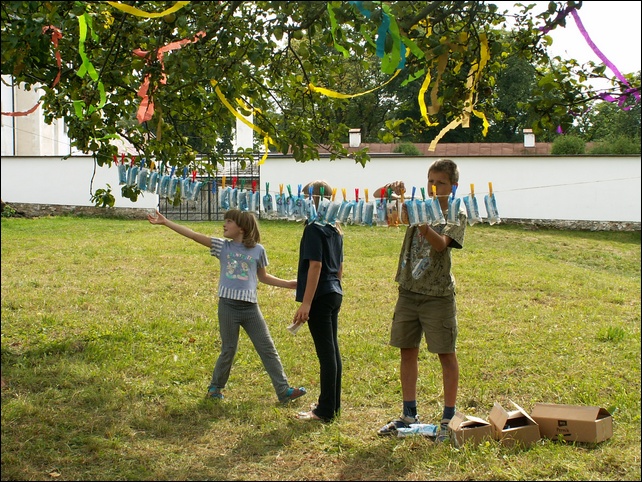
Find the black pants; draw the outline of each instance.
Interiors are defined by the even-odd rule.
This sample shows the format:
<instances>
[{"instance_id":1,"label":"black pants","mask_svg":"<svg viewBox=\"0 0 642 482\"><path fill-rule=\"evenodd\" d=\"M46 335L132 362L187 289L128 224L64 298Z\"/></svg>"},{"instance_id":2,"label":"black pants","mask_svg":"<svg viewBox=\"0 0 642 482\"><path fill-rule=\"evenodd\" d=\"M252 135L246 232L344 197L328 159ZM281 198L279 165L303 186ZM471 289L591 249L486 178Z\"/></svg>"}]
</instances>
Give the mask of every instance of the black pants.
<instances>
[{"instance_id":1,"label":"black pants","mask_svg":"<svg viewBox=\"0 0 642 482\"><path fill-rule=\"evenodd\" d=\"M336 293L328 293L317 298L312 302L308 322L310 332L313 339L320 366L320 393L317 406L313 411L317 416L326 421L330 421L339 414L341 403L341 393L342 363L338 341L338 318L343 296Z\"/></svg>"}]
</instances>

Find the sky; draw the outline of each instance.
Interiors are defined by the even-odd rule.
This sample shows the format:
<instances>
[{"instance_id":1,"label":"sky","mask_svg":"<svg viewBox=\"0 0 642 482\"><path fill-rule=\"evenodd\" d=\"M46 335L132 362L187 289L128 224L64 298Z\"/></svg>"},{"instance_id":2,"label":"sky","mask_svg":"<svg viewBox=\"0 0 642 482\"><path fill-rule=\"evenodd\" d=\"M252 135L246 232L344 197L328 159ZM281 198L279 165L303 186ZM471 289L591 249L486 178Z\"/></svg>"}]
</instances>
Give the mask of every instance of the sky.
<instances>
[{"instance_id":1,"label":"sky","mask_svg":"<svg viewBox=\"0 0 642 482\"><path fill-rule=\"evenodd\" d=\"M583 2L582 6L578 11L579 17L584 27L594 44L611 63L623 74L641 70L641 45L642 41L641 22L641 1L602 1L590 0ZM553 38L553 44L549 49L549 55L554 56L558 55L563 58L573 58L582 63L591 60L598 64L602 62L599 57L586 42L572 16L568 15L565 28L558 27L548 34ZM520 0L525 4L534 3L538 5L533 11L537 13L544 11L548 3L547 1L536 1ZM510 8L516 2L508 1L493 1L501 10ZM615 74L607 69L606 74L610 77Z\"/></svg>"}]
</instances>

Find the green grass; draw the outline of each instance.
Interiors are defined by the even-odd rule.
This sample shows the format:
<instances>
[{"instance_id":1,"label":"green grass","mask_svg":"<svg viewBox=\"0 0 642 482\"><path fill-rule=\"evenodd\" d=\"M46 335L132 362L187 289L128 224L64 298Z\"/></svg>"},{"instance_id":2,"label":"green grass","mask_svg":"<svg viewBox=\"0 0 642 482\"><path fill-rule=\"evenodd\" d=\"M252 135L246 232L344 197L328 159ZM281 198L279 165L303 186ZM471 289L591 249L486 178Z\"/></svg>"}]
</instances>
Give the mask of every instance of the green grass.
<instances>
[{"instance_id":1,"label":"green grass","mask_svg":"<svg viewBox=\"0 0 642 482\"><path fill-rule=\"evenodd\" d=\"M318 363L307 327L294 336L285 330L298 306L291 291L260 284L259 299L291 384L307 386L309 394L288 407L280 407L257 355L244 332L222 404L203 399L220 345L216 319L218 264L205 248L165 228L142 221L94 218L50 217L37 219L2 218L2 480L640 480L640 233L531 230L505 225L468 227L464 250L454 251L454 271L458 281L460 386L458 410L486 419L495 401L510 409L510 399L529 411L538 402L598 405L613 411L614 437L600 444L566 444L543 439L529 448L506 448L493 441L474 446L437 445L425 438L387 439L376 436L376 429L401 413L398 350L388 346L389 325L396 296L394 277L403 229L345 226L345 296L340 318L340 339L344 363L342 417L328 426L296 421L293 413L307 408L318 396ZM295 278L301 225L284 221L261 221L262 235L270 260L269 273L285 278ZM425 348L421 350L418 406L423 421L435 423L440 418L443 401L439 363ZM222 223L184 223L197 231L222 236Z\"/></svg>"}]
</instances>

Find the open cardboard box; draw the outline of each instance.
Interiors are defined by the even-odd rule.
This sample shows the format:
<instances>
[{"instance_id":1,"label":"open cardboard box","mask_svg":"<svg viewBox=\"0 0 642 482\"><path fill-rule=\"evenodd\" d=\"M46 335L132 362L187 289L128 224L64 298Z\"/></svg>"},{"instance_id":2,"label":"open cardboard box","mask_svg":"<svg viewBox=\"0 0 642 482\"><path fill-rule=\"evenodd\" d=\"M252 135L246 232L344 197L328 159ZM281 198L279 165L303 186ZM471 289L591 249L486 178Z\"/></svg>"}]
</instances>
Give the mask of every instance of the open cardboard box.
<instances>
[{"instance_id":1,"label":"open cardboard box","mask_svg":"<svg viewBox=\"0 0 642 482\"><path fill-rule=\"evenodd\" d=\"M541 436L555 440L561 439L572 442L584 442L595 443L603 441L613 436L612 416L606 409L593 406L566 405L543 403L537 403L531 413L531 417L539 424Z\"/></svg>"},{"instance_id":2,"label":"open cardboard box","mask_svg":"<svg viewBox=\"0 0 642 482\"><path fill-rule=\"evenodd\" d=\"M451 433L451 439L456 446L460 446L467 442L478 444L486 438L492 439L492 431L490 423L480 418L472 416L467 416L462 413L457 411L448 426Z\"/></svg>"},{"instance_id":3,"label":"open cardboard box","mask_svg":"<svg viewBox=\"0 0 642 482\"><path fill-rule=\"evenodd\" d=\"M518 405L511 401L516 410L507 411L496 401L489 415L489 421L492 427L493 437L504 445L509 446L520 444L524 446L528 446L540 439L540 431L537 422L523 409Z\"/></svg>"}]
</instances>

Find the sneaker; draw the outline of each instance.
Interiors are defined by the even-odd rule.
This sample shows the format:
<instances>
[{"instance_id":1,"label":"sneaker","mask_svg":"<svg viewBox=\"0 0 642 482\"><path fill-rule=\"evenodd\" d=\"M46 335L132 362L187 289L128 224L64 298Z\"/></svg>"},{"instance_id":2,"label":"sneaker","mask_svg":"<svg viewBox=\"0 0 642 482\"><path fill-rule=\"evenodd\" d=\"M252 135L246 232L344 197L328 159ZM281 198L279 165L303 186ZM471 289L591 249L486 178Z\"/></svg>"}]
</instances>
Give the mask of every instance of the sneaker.
<instances>
[{"instance_id":1,"label":"sneaker","mask_svg":"<svg viewBox=\"0 0 642 482\"><path fill-rule=\"evenodd\" d=\"M304 387L294 388L296 387L291 387L287 390L285 398L280 399L281 404L286 404L308 393Z\"/></svg>"},{"instance_id":2,"label":"sneaker","mask_svg":"<svg viewBox=\"0 0 642 482\"><path fill-rule=\"evenodd\" d=\"M211 399L217 400L221 400L224 399L224 395L222 394L218 388L214 387L209 389L206 398Z\"/></svg>"},{"instance_id":3,"label":"sneaker","mask_svg":"<svg viewBox=\"0 0 642 482\"><path fill-rule=\"evenodd\" d=\"M450 430L448 426L450 419L441 419L440 425L438 433L435 439L435 442L438 443L448 442L450 439Z\"/></svg>"},{"instance_id":4,"label":"sneaker","mask_svg":"<svg viewBox=\"0 0 642 482\"><path fill-rule=\"evenodd\" d=\"M378 430L378 435L383 436L393 435L397 436L397 428L409 428L410 424L414 424L419 423L419 419L416 415L415 417L402 415L401 417L394 420L390 422Z\"/></svg>"}]
</instances>

